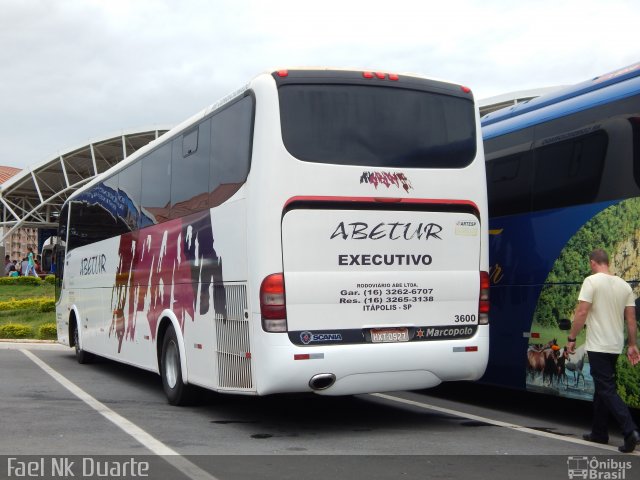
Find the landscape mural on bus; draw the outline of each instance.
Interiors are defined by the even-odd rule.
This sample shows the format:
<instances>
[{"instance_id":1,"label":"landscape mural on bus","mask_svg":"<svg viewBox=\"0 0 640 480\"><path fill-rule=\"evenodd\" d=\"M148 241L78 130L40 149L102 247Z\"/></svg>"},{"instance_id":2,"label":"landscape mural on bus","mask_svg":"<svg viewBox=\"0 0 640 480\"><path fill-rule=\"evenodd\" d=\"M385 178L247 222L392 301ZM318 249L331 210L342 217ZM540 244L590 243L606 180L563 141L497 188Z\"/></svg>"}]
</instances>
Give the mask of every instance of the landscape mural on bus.
<instances>
[{"instance_id":1,"label":"landscape mural on bus","mask_svg":"<svg viewBox=\"0 0 640 480\"><path fill-rule=\"evenodd\" d=\"M509 285L530 285L530 291L514 289L519 299L509 298L505 308L499 305L497 314L493 321L512 322L512 326L494 326L498 329L511 328L516 324L527 326L507 316L517 312L531 321L525 352L521 350L526 389L561 396L592 400L594 389L588 356L585 350L585 329L577 337L576 353L570 355L566 350L567 330L562 330L559 324L573 319L582 280L591 274L588 259L589 253L596 248L603 248L609 253L611 272L629 282L636 297L640 297L640 197L627 200L538 212L526 217L514 216L499 218L493 225L492 253L496 263L492 267L492 282L499 286L506 278ZM617 384L619 393L627 405L640 408L640 368L633 368L624 354L618 360ZM498 345L492 352L495 357L502 347ZM492 362L505 362L504 358L494 358ZM636 319L640 313L640 308L636 308ZM515 342L519 350L523 345Z\"/></svg>"},{"instance_id":2,"label":"landscape mural on bus","mask_svg":"<svg viewBox=\"0 0 640 480\"><path fill-rule=\"evenodd\" d=\"M632 287L636 298L640 295L640 212L640 199L634 198L609 206L585 223L567 243L556 260L541 292L535 312L531 332L545 332L541 342L531 338L528 353L529 360L536 344L550 345L545 354L548 359L542 372L532 368L531 361L527 363L527 385L555 389L560 395L581 398L592 398L594 388L585 347L585 330L579 335L575 354L570 355L565 351L566 333L557 329L557 319L572 319L581 285L578 281L591 274L587 259L590 252L596 248L603 248L610 254L610 269L612 273L628 281ZM620 355L618 362L617 379L618 391L627 404L640 408L640 370L632 367L625 355ZM558 341L553 344L554 337Z\"/></svg>"}]
</instances>

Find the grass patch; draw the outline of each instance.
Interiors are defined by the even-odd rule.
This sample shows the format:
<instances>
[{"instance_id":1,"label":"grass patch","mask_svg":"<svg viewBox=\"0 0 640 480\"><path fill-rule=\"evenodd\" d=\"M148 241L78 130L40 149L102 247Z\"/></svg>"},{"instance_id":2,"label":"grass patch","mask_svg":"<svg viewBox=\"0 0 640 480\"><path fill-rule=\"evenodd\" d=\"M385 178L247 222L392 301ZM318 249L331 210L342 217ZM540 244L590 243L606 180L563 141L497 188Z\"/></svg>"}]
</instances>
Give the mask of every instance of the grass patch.
<instances>
[{"instance_id":1,"label":"grass patch","mask_svg":"<svg viewBox=\"0 0 640 480\"><path fill-rule=\"evenodd\" d=\"M0 285L0 301L9 301L13 299L19 299L39 297L45 297L54 298L54 285L48 284L43 282L39 285Z\"/></svg>"},{"instance_id":2,"label":"grass patch","mask_svg":"<svg viewBox=\"0 0 640 480\"><path fill-rule=\"evenodd\" d=\"M52 330L51 323L55 331L55 311L42 311L42 298L48 299L46 310L54 298L54 285L43 283L36 285L0 285L0 305L7 306L15 305L16 309L12 308L0 311L0 338L34 338L55 339L51 334Z\"/></svg>"}]
</instances>

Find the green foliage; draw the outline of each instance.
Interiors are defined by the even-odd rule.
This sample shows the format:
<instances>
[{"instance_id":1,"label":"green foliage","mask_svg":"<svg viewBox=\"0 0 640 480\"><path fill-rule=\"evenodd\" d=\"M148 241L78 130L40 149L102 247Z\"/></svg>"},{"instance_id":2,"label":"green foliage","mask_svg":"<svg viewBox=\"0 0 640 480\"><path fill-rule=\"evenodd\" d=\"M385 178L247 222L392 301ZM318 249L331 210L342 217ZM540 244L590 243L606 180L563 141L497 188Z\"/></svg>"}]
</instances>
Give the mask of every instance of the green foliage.
<instances>
[{"instance_id":1,"label":"green foliage","mask_svg":"<svg viewBox=\"0 0 640 480\"><path fill-rule=\"evenodd\" d=\"M53 340L57 339L57 328L55 322L49 322L40 326L38 330L38 338L45 340Z\"/></svg>"},{"instance_id":2,"label":"green foliage","mask_svg":"<svg viewBox=\"0 0 640 480\"><path fill-rule=\"evenodd\" d=\"M31 276L21 276L19 277L0 277L0 285L41 285L43 281L39 277Z\"/></svg>"},{"instance_id":3,"label":"green foliage","mask_svg":"<svg viewBox=\"0 0 640 480\"><path fill-rule=\"evenodd\" d=\"M48 275L44 278L43 282L49 285L55 285L55 275Z\"/></svg>"},{"instance_id":4,"label":"green foliage","mask_svg":"<svg viewBox=\"0 0 640 480\"><path fill-rule=\"evenodd\" d=\"M38 307L38 311L41 312L54 312L55 310L55 303L54 299L50 299L46 298L48 299L42 299L39 304Z\"/></svg>"},{"instance_id":5,"label":"green foliage","mask_svg":"<svg viewBox=\"0 0 640 480\"><path fill-rule=\"evenodd\" d=\"M42 312L49 312L55 310L55 301L50 298L43 297L39 298L13 299L6 301L0 301L0 311L23 310L36 310Z\"/></svg>"},{"instance_id":6,"label":"green foliage","mask_svg":"<svg viewBox=\"0 0 640 480\"><path fill-rule=\"evenodd\" d=\"M630 406L636 408L640 408L640 366L636 367L632 366L626 357L626 355L621 355L618 360L617 365L617 369L616 380L618 388L618 392L622 399Z\"/></svg>"},{"instance_id":7,"label":"green foliage","mask_svg":"<svg viewBox=\"0 0 640 480\"><path fill-rule=\"evenodd\" d=\"M0 325L0 338L6 339L10 339L33 338L33 331L30 326L10 323L8 324Z\"/></svg>"}]
</instances>

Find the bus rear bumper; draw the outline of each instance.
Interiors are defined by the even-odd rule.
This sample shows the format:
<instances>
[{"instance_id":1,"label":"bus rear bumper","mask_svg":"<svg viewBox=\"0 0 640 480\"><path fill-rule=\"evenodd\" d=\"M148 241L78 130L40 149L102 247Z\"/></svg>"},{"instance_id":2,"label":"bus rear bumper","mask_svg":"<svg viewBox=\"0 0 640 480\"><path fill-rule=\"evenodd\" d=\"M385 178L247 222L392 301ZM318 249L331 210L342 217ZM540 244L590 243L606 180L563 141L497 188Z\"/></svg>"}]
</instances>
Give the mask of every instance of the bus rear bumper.
<instances>
[{"instance_id":1,"label":"bus rear bumper","mask_svg":"<svg viewBox=\"0 0 640 480\"><path fill-rule=\"evenodd\" d=\"M388 391L425 389L433 387L445 381L478 380L484 373L487 364L489 348L488 326L480 326L476 334L471 339L421 342L297 347L291 344L283 345L275 338L270 336L273 341L281 344L269 346L270 354L256 364L258 371L257 393L261 395L290 392L312 392L323 395L347 395ZM309 383L316 375L335 375L335 381L329 387L314 390Z\"/></svg>"}]
</instances>

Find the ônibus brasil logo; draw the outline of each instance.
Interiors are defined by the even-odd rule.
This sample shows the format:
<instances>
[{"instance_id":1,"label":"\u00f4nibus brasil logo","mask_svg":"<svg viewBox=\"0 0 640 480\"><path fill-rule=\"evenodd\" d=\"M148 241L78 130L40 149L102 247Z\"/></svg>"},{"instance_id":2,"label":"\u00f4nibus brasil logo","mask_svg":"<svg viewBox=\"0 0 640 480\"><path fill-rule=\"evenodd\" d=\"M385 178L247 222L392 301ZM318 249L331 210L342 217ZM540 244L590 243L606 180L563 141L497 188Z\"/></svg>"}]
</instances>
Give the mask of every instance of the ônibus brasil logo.
<instances>
[{"instance_id":1,"label":"\u00f4nibus brasil logo","mask_svg":"<svg viewBox=\"0 0 640 480\"><path fill-rule=\"evenodd\" d=\"M627 471L632 468L632 462L619 460L614 458L600 459L596 457L580 456L569 456L567 461L568 475L568 479L581 478L587 480L627 480Z\"/></svg>"}]
</instances>

